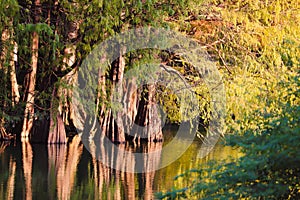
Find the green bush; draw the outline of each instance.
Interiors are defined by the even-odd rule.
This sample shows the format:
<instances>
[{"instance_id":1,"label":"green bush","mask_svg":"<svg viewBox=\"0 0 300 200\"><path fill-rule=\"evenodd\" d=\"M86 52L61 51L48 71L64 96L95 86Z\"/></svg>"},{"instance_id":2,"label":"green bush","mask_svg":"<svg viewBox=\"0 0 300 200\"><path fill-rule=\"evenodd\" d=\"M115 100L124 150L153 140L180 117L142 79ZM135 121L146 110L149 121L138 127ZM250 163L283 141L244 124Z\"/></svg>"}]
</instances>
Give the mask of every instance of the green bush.
<instances>
[{"instance_id":1,"label":"green bush","mask_svg":"<svg viewBox=\"0 0 300 200\"><path fill-rule=\"evenodd\" d=\"M159 198L176 199L186 198L191 199L198 199L202 198L209 199L300 199L300 151L299 147L300 137L300 106L299 102L300 96L300 77L299 75L287 82L281 84L287 89L284 91L279 91L281 101L277 101L278 109L269 113L265 112L257 112L257 115L252 117L248 117L249 121L255 120L256 116L260 116L264 120L257 122L258 127L245 129L242 134L233 135L227 138L227 144L236 147L240 147L243 154L240 158L235 159L231 162L211 163L197 170L193 170L179 177L190 178L192 174L196 174L196 178L191 178L191 184L183 189L175 189L170 192L157 194Z\"/></svg>"}]
</instances>

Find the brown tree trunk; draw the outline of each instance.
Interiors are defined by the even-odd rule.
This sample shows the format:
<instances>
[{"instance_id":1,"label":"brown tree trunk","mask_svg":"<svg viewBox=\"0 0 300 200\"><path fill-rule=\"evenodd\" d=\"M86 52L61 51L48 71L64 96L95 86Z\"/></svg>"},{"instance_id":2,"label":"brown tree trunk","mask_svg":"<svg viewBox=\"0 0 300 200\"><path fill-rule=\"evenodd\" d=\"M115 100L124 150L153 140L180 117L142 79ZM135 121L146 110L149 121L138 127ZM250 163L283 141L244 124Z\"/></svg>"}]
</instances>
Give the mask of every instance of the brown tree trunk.
<instances>
[{"instance_id":1,"label":"brown tree trunk","mask_svg":"<svg viewBox=\"0 0 300 200\"><path fill-rule=\"evenodd\" d=\"M36 76L38 64L38 58L39 40L39 36L38 34L35 30L32 34L32 43L31 50L32 54L31 59L31 71L28 76L28 85L26 89L25 87L27 97L26 100L26 104L25 108L23 125L21 135L22 138L28 138L29 135L33 125L34 111L34 98L35 92ZM41 4L40 0L35 0L34 3L34 23L38 23L40 19L41 12L42 12L41 8Z\"/></svg>"},{"instance_id":2,"label":"brown tree trunk","mask_svg":"<svg viewBox=\"0 0 300 200\"><path fill-rule=\"evenodd\" d=\"M105 72L99 71L98 78L98 90L97 109L101 103L99 115L100 125L102 133L102 136L106 136L113 142L118 143L122 143L126 141L126 135L132 136L133 140L138 139L142 139L150 141L163 141L161 121L155 101L155 85L148 85L143 87L143 93L139 97L138 93L137 80L134 78L124 80L125 59L123 55L126 49L120 49L120 56L116 63L115 61L111 67L110 76L111 84L109 90L107 87ZM113 109L104 105L107 101L112 102ZM108 96L107 91L111 91ZM91 137L95 137L92 134ZM118 103L118 105L113 103Z\"/></svg>"},{"instance_id":3,"label":"brown tree trunk","mask_svg":"<svg viewBox=\"0 0 300 200\"><path fill-rule=\"evenodd\" d=\"M62 63L54 67L54 72L57 76L62 77L57 83L57 77L51 79L50 87L53 87L52 96L50 104L50 108L49 117L45 117L34 122L34 126L38 127L32 131L31 141L36 142L45 142L50 144L55 143L66 143L67 141L66 125L72 126L73 124L72 120L74 116L74 112L72 107L72 103L70 100L72 97L72 89L64 87L67 85L72 87L76 81L77 69L75 65L76 57L76 45L72 42L78 37L79 23L81 22L71 22L66 19L61 19L59 14L63 15L60 10L58 0L54 0L53 3L54 9L47 12L47 20L49 25L55 26L54 34L57 35L61 32L60 34L66 35L66 45L64 50L64 54L62 59ZM63 21L67 26L60 30L59 23ZM41 128L43 131L41 134ZM47 79L50 77L46 77Z\"/></svg>"},{"instance_id":4,"label":"brown tree trunk","mask_svg":"<svg viewBox=\"0 0 300 200\"><path fill-rule=\"evenodd\" d=\"M17 43L14 42L13 45L14 45L14 49L11 53L10 68L10 75L11 87L12 103L12 107L19 103L20 98L19 87L17 81L16 71L15 66L15 62L17 62L17 53L18 47Z\"/></svg>"},{"instance_id":5,"label":"brown tree trunk","mask_svg":"<svg viewBox=\"0 0 300 200\"><path fill-rule=\"evenodd\" d=\"M58 109L59 105L60 98L58 97L57 96L57 89L54 87L52 95L52 97L50 109L50 126L49 130L48 141L46 141L50 144L55 143L66 143L67 141L65 129L65 126L62 118L60 114Z\"/></svg>"},{"instance_id":6,"label":"brown tree trunk","mask_svg":"<svg viewBox=\"0 0 300 200\"><path fill-rule=\"evenodd\" d=\"M50 113L50 128L49 132L48 143L67 143L67 137L65 129L65 125L69 125L70 124L69 120L72 120L73 114L72 102L68 100L72 98L72 93L71 89L67 88L63 88L63 86L59 86L57 90L55 87L52 96L51 108ZM76 80L76 75L77 77L76 71L78 70L74 66L76 59L76 46L71 42L78 37L78 33L80 22L74 21L70 21L72 22L67 22L67 41L70 43L65 46L64 52L63 63L60 69L56 69L63 72L72 68L72 70L61 79L61 83L63 83L69 86L73 86ZM55 0L54 4L57 11L58 9L58 2L59 1ZM75 2L73 5L76 6ZM55 25L58 26L58 24Z\"/></svg>"},{"instance_id":7,"label":"brown tree trunk","mask_svg":"<svg viewBox=\"0 0 300 200\"><path fill-rule=\"evenodd\" d=\"M108 99L111 103L114 100L120 102L122 97L115 97L119 99L114 99L116 94L122 94L122 87L117 87L118 83L122 83L123 79L124 72L125 66L125 59L122 54L127 50L124 48L120 48L120 56L116 63L114 62L111 70L110 77L111 82L110 95L107 95L106 80L105 71L99 69L98 76L98 93L97 98L96 105L98 109L101 102L101 107L99 113L100 119L99 119L101 130L100 137L107 136L112 142L119 143L123 143L126 141L125 138L124 124L122 119L123 115L123 112L118 112L114 117L112 108L105 105L105 103ZM90 134L90 138L94 138L94 133ZM96 111L98 114L98 110Z\"/></svg>"},{"instance_id":8,"label":"brown tree trunk","mask_svg":"<svg viewBox=\"0 0 300 200\"><path fill-rule=\"evenodd\" d=\"M12 97L11 101L12 107L17 103L19 102L19 98L20 98L18 87L16 79L15 69L14 58L14 43L11 37L12 33L11 32L8 28L5 28L1 34L1 41L3 45L2 51L0 57L0 73L2 74L1 83L3 90L3 94L2 92L3 97L7 96L7 92L6 90L8 86L7 81L8 73L8 71L10 75L11 87L11 97ZM4 98L0 100L1 109L0 120L0 140L10 140L14 137L13 136L7 133L4 127L5 122L4 115L4 110L8 107L8 103L6 99ZM5 64L9 64L9 67L6 67Z\"/></svg>"},{"instance_id":9,"label":"brown tree trunk","mask_svg":"<svg viewBox=\"0 0 300 200\"><path fill-rule=\"evenodd\" d=\"M161 121L156 104L155 97L155 85L151 84L152 85L146 85L143 87L143 91L141 99L138 105L138 113L135 119L135 124L138 126L134 126L133 134L134 133L137 137L139 141L141 137L142 138L145 139L149 141L162 141L163 139L161 123Z\"/></svg>"},{"instance_id":10,"label":"brown tree trunk","mask_svg":"<svg viewBox=\"0 0 300 200\"><path fill-rule=\"evenodd\" d=\"M20 96L19 90L17 82L15 66L15 61L17 61L17 55L16 57L18 47L16 42L13 41L12 35L13 35L12 31L7 28L2 32L1 41L4 44L3 47L1 55L1 61L0 65L1 65L0 69L4 69L3 63L8 63L10 68L6 69L5 67L5 72L9 72L11 85L11 103L13 108L19 102ZM11 27L12 26L12 22L10 22Z\"/></svg>"},{"instance_id":11,"label":"brown tree trunk","mask_svg":"<svg viewBox=\"0 0 300 200\"><path fill-rule=\"evenodd\" d=\"M123 118L123 113L121 112L117 112L116 116L111 116L110 120L111 120L112 125L111 140L114 142L122 143L125 142L125 137L124 126L122 118ZM113 69L113 90L115 89L116 94L122 94L123 92L122 93L123 88L121 87L116 87L118 82L121 83L123 82L124 71L125 67L125 59L123 55L123 54L126 50L126 49L121 47L120 50L120 56L116 65ZM119 101L123 98L119 96L116 97L117 102L121 102Z\"/></svg>"}]
</instances>

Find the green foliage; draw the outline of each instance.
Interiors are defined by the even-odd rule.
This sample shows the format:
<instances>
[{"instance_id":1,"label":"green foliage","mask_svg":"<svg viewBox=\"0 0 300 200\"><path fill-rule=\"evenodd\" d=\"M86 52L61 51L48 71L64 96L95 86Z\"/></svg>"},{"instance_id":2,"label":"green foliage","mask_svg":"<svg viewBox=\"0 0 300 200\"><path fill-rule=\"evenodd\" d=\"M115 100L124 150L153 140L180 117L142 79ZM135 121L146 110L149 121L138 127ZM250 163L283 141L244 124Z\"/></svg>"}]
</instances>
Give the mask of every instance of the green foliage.
<instances>
[{"instance_id":1,"label":"green foliage","mask_svg":"<svg viewBox=\"0 0 300 200\"><path fill-rule=\"evenodd\" d=\"M279 109L266 113L257 112L257 116L247 117L250 122L258 119L258 127L249 128L244 130L242 134L233 135L227 138L227 144L236 147L241 147L243 156L231 162L212 163L208 166L204 166L198 170L194 170L186 174L181 175L181 177L189 178L188 174L196 173L197 178L192 178L191 183L185 190L184 194L190 199L199 199L199 198L212 199L299 199L300 195L299 175L300 171L299 140L300 142L300 120L299 116L300 110L300 76L298 75L286 82L282 82L287 91L281 91L281 101L277 101ZM183 195L181 190L176 189L175 191L163 194L159 193L160 198L176 199L175 197L179 199L179 195Z\"/></svg>"},{"instance_id":2,"label":"green foliage","mask_svg":"<svg viewBox=\"0 0 300 200\"><path fill-rule=\"evenodd\" d=\"M242 1L211 1L205 2L202 6L202 10L208 10L198 14L198 19L180 24L181 30L198 40L209 53L216 63L222 73L227 92L227 116L228 132L232 132L253 126L256 126L254 122L249 123L248 119L243 116L255 115L255 111L274 110L278 109L278 105L270 103L280 98L280 91L285 89L281 83L286 82L298 72L300 68L300 42L299 44L300 31L299 26L300 20L298 12L300 8L298 0L288 1L283 0L265 1L254 0ZM200 99L200 104L206 103ZM234 116L234 121L231 116Z\"/></svg>"},{"instance_id":3,"label":"green foliage","mask_svg":"<svg viewBox=\"0 0 300 200\"><path fill-rule=\"evenodd\" d=\"M178 188L173 188L170 192L157 194L159 198L174 199L194 199L299 199L300 193L299 177L300 171L299 158L300 124L299 126L300 84L299 74L300 70L300 54L299 4L298 0L288 1L283 0L265 1L247 0L249 1L212 1L203 6L210 6L211 15L216 20L211 22L201 19L196 22L191 22L191 29L185 29L187 33L194 31L193 36L205 46L216 62L223 74L227 90L227 105L228 113L227 124L233 134L227 136L228 145L241 148L243 156L231 162L223 162L213 163L179 176L190 181L190 185L182 185Z\"/></svg>"}]
</instances>

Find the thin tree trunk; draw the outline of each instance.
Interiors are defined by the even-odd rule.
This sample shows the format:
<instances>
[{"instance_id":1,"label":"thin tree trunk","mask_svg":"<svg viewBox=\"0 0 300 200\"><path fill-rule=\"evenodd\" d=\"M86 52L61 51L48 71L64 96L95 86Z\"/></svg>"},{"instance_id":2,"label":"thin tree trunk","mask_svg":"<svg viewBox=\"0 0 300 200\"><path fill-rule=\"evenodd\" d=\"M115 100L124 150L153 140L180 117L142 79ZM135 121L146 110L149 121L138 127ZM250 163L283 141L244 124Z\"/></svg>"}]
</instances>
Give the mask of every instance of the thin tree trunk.
<instances>
[{"instance_id":1,"label":"thin tree trunk","mask_svg":"<svg viewBox=\"0 0 300 200\"><path fill-rule=\"evenodd\" d=\"M29 75L29 81L27 94L25 111L24 114L24 118L22 130L21 135L22 138L28 138L30 132L32 128L33 123L34 111L34 98L35 90L36 74L37 70L38 52L38 47L39 37L37 33L38 32L34 32L32 36L33 37L32 52L32 70Z\"/></svg>"},{"instance_id":2,"label":"thin tree trunk","mask_svg":"<svg viewBox=\"0 0 300 200\"><path fill-rule=\"evenodd\" d=\"M10 74L11 80L12 81L14 81L15 75L13 71L14 67L13 52L13 48L12 50L13 43L11 39L11 34L9 30L10 29L4 29L2 33L1 34L1 42L3 43L3 47L2 51L0 55L0 73L1 73L3 77L1 79L1 85L3 89L3 96L7 96L7 78L9 69L11 70ZM0 140L10 140L14 137L13 136L7 133L4 127L5 122L4 115L4 111L8 106L7 100L4 98L0 100L1 109L0 120ZM12 106L14 106L14 102L16 101L14 99L15 97L17 102L19 99L18 85L16 90L14 89L16 82L15 80L15 83L12 82ZM8 61L9 67L8 69L5 65Z\"/></svg>"},{"instance_id":3,"label":"thin tree trunk","mask_svg":"<svg viewBox=\"0 0 300 200\"><path fill-rule=\"evenodd\" d=\"M16 73L15 62L17 62L17 56L18 46L16 42L14 42L13 45L14 45L14 49L11 54L10 67L10 73L11 89L12 101L12 105L13 107L18 104L20 99L19 86L18 86Z\"/></svg>"},{"instance_id":4,"label":"thin tree trunk","mask_svg":"<svg viewBox=\"0 0 300 200\"><path fill-rule=\"evenodd\" d=\"M32 43L31 50L32 54L31 59L31 71L29 74L29 82L27 90L26 106L25 107L24 118L22 130L21 135L22 138L28 138L29 135L33 125L34 111L34 98L35 92L36 76L38 64L38 58L39 40L39 36L38 34L35 30L32 34ZM38 23L40 19L41 11L41 4L40 0L35 0L34 3L34 23Z\"/></svg>"},{"instance_id":5,"label":"thin tree trunk","mask_svg":"<svg viewBox=\"0 0 300 200\"><path fill-rule=\"evenodd\" d=\"M4 45L2 50L1 57L1 61L0 65L1 65L0 69L4 69L3 63L9 63L9 67L7 71L7 69L5 69L6 72L9 71L10 77L11 87L12 107L14 107L19 102L20 96L19 90L17 82L15 66L15 61L17 61L17 56L16 56L18 48L17 43L13 41L12 37L13 33L7 27L2 33L1 40ZM10 22L11 27L12 26L12 22Z\"/></svg>"}]
</instances>

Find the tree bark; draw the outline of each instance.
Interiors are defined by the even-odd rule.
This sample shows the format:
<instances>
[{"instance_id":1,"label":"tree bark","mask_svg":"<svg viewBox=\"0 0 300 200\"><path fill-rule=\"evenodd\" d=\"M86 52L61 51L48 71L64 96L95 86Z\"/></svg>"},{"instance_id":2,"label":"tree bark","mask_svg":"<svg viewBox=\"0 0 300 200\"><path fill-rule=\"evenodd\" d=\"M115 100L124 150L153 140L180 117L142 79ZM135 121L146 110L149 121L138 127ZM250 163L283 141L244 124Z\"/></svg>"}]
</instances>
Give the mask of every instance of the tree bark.
<instances>
[{"instance_id":1,"label":"tree bark","mask_svg":"<svg viewBox=\"0 0 300 200\"><path fill-rule=\"evenodd\" d=\"M3 92L2 95L4 96L8 96L8 92L6 90L8 86L7 82L8 82L7 77L9 72L11 84L11 106L13 107L19 102L19 98L20 98L18 86L16 78L15 68L14 57L15 59L14 52L16 44L13 42L12 37L12 32L8 29L10 28L6 28L2 31L1 36L1 41L3 45L2 51L0 57L0 72L3 76L1 82L3 88ZM9 104L5 98L4 98L0 100L1 101L0 128L0 140L10 140L14 137L13 136L7 133L4 126L5 122L4 115L5 109L7 109L8 105ZM8 64L8 67L5 65Z\"/></svg>"},{"instance_id":2,"label":"tree bark","mask_svg":"<svg viewBox=\"0 0 300 200\"><path fill-rule=\"evenodd\" d=\"M99 70L98 77L98 88L97 109L101 103L99 114L101 131L101 136L107 136L112 142L119 143L123 143L128 139L139 140L141 139L151 141L163 141L161 122L155 100L155 91L156 93L155 85L147 85L142 88L142 94L139 95L136 81L138 80L134 77L130 79L124 79L125 59L123 55L126 49L122 49L122 46L120 49L120 56L117 61L113 62L109 75L111 85L106 83L107 76L105 76L105 72ZM105 102L112 102L112 107L108 107ZM89 136L93 138L94 134ZM108 96L107 91L110 91Z\"/></svg>"},{"instance_id":3,"label":"tree bark","mask_svg":"<svg viewBox=\"0 0 300 200\"><path fill-rule=\"evenodd\" d=\"M134 126L134 128L133 132L139 141L141 137L145 140L157 142L158 141L162 141L163 139L161 123L161 121L156 104L155 97L155 85L151 84L150 85L146 85L143 87L143 91L141 99L138 105L138 113L135 119L135 124L138 126Z\"/></svg>"},{"instance_id":4,"label":"tree bark","mask_svg":"<svg viewBox=\"0 0 300 200\"><path fill-rule=\"evenodd\" d=\"M47 17L48 25L53 25L55 27L54 33L56 37L58 34L62 34L66 36L65 40L66 44L64 49L64 53L62 57L62 62L57 65L52 69L55 75L50 78L50 85L49 87L53 87L50 104L50 110L47 117L43 117L43 119L39 119L34 122L35 126L43 126L43 134L40 130L34 129L32 133L31 141L35 142L58 143L67 143L67 133L66 129L73 126L72 120L74 116L71 99L73 94L71 89L69 87L65 87L65 85L69 86L73 86L76 80L77 73L76 62L76 46L73 41L77 39L78 35L79 26L80 22L71 22L66 19L63 21L66 27L59 27L59 21L61 21L60 15L64 15L60 10L58 1L54 0L53 3L54 9L47 12ZM59 81L57 77L62 77ZM46 79L49 79L47 76Z\"/></svg>"},{"instance_id":5,"label":"tree bark","mask_svg":"<svg viewBox=\"0 0 300 200\"><path fill-rule=\"evenodd\" d=\"M102 71L100 67L98 74L98 92L96 104L97 108L98 109L100 105L101 102L101 107L99 111L99 120L100 125L101 129L100 137L107 136L112 142L117 143L123 143L126 141L125 137L124 124L122 119L123 117L123 112L117 112L114 116L112 107L107 107L106 102L109 101L109 102L116 101L120 102L122 97L115 97L119 99L112 99L116 96L113 94L122 94L122 87L117 87L118 83L123 83L123 78L125 66L125 59L123 54L127 49L120 47L120 56L117 61L113 63L110 73L110 78L111 82L110 89L110 93L108 97L107 93L106 76L104 71ZM94 133L89 137L94 139ZM98 113L97 109L96 112Z\"/></svg>"},{"instance_id":6,"label":"tree bark","mask_svg":"<svg viewBox=\"0 0 300 200\"><path fill-rule=\"evenodd\" d=\"M17 82L17 78L15 64L17 61L17 56L18 46L16 42L13 42L14 48L15 49L11 52L10 67L10 75L11 87L12 103L12 107L13 107L19 103L20 98L19 87Z\"/></svg>"},{"instance_id":7,"label":"tree bark","mask_svg":"<svg viewBox=\"0 0 300 200\"><path fill-rule=\"evenodd\" d=\"M1 57L1 61L0 65L1 65L0 69L5 69L6 72L9 72L11 85L11 103L12 107L19 103L20 95L17 80L15 67L15 63L17 60L17 54L18 46L16 42L14 42L12 37L13 33L11 29L10 31L7 27L2 33L1 40L4 45L2 50ZM4 62L9 64L9 68L7 69L3 66ZM12 22L10 22L10 26L12 26Z\"/></svg>"},{"instance_id":8,"label":"tree bark","mask_svg":"<svg viewBox=\"0 0 300 200\"><path fill-rule=\"evenodd\" d=\"M50 111L50 128L49 132L48 143L67 143L67 136L65 128L65 125L70 125L70 121L73 117L72 111L73 112L72 104L69 100L73 96L71 89L67 88L63 88L63 86L58 86L58 90L54 87ZM74 21L68 21L67 24L67 28L66 33L68 45L67 44L64 50L63 62L61 68L57 70L64 72L71 69L73 69L61 79L61 83L65 84L72 87L75 82L77 73L76 72L76 66L74 66L76 62L76 46L71 42L78 37L78 33L80 22ZM58 10L58 1L56 0L54 3L56 10ZM75 2L73 6L76 6Z\"/></svg>"},{"instance_id":9,"label":"tree bark","mask_svg":"<svg viewBox=\"0 0 300 200\"><path fill-rule=\"evenodd\" d=\"M61 98L57 97L57 89L54 87L52 95L52 97L50 109L50 126L49 130L48 141L46 141L50 144L55 143L66 143L67 141L65 127L63 120L58 109L60 101L60 99Z\"/></svg>"},{"instance_id":10,"label":"tree bark","mask_svg":"<svg viewBox=\"0 0 300 200\"><path fill-rule=\"evenodd\" d=\"M39 40L39 36L36 30L32 34L32 43L31 50L32 54L31 59L31 71L28 76L28 86L26 89L26 95L27 95L25 108L23 125L21 135L21 137L26 139L29 135L33 125L34 111L34 98L35 92L36 76L38 64L38 58ZM42 12L41 8L41 4L40 0L35 0L34 3L34 23L36 24L39 22L41 13Z\"/></svg>"},{"instance_id":11,"label":"tree bark","mask_svg":"<svg viewBox=\"0 0 300 200\"><path fill-rule=\"evenodd\" d=\"M125 66L125 59L123 55L124 54L126 50L125 47L120 47L120 56L116 65L113 69L113 90L115 89L116 94L122 94L123 92L123 88L122 87L118 87L117 86L117 82L121 83L121 86L122 86L123 79ZM113 123L117 123L112 126L112 133L111 140L114 142L122 143L125 142L125 137L124 126L122 118L123 118L123 113L121 112L117 112L116 116L111 116L111 122ZM121 101L122 97L118 96L117 95L116 99L119 103Z\"/></svg>"}]
</instances>

